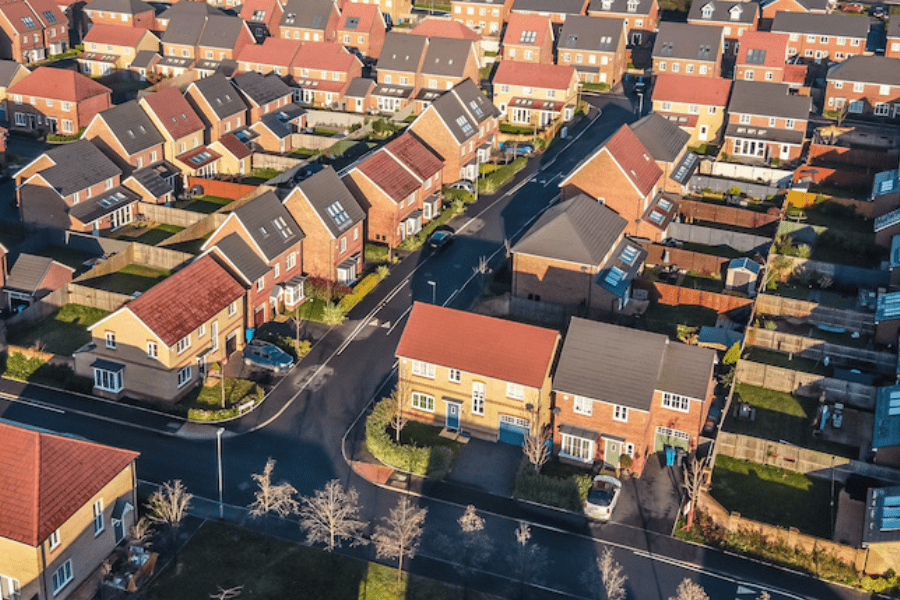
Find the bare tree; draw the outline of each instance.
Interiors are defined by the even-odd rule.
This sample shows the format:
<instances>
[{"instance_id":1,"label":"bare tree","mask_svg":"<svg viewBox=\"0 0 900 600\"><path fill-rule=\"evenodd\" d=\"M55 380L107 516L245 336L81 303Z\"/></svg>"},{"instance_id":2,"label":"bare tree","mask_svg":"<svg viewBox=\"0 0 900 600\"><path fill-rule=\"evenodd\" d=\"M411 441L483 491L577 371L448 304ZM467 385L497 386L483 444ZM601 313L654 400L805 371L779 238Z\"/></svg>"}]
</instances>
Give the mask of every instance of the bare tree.
<instances>
[{"instance_id":1,"label":"bare tree","mask_svg":"<svg viewBox=\"0 0 900 600\"><path fill-rule=\"evenodd\" d=\"M536 473L539 473L544 464L550 459L550 449L548 444L549 436L547 431L543 429L540 433L528 434L523 443L523 452L530 462L534 467Z\"/></svg>"},{"instance_id":2,"label":"bare tree","mask_svg":"<svg viewBox=\"0 0 900 600\"><path fill-rule=\"evenodd\" d=\"M307 534L307 540L312 543L324 543L328 552L340 547L343 541L348 540L352 546L367 543L361 535L368 524L360 519L359 494L354 488L344 489L339 480L335 479L328 482L323 489L315 492L313 496L302 498L303 505L300 511L300 524Z\"/></svg>"},{"instance_id":3,"label":"bare tree","mask_svg":"<svg viewBox=\"0 0 900 600\"><path fill-rule=\"evenodd\" d=\"M700 493L704 483L704 469L708 460L695 458L687 462L683 466L683 486L688 495L688 507L684 530L689 530L693 524L693 519Z\"/></svg>"},{"instance_id":4,"label":"bare tree","mask_svg":"<svg viewBox=\"0 0 900 600\"><path fill-rule=\"evenodd\" d=\"M703 587L689 579L685 578L679 585L676 591L676 595L668 599L670 600L710 600Z\"/></svg>"},{"instance_id":5,"label":"bare tree","mask_svg":"<svg viewBox=\"0 0 900 600\"><path fill-rule=\"evenodd\" d=\"M152 533L152 526L149 517L145 516L137 520L128 531L128 539L130 544L134 546L145 546L148 542Z\"/></svg>"},{"instance_id":6,"label":"bare tree","mask_svg":"<svg viewBox=\"0 0 900 600\"><path fill-rule=\"evenodd\" d=\"M166 482L150 496L147 506L147 518L153 523L166 525L170 531L173 547L177 556L177 543L179 530L193 496L186 489L180 480L175 480L170 482Z\"/></svg>"},{"instance_id":7,"label":"bare tree","mask_svg":"<svg viewBox=\"0 0 900 600\"><path fill-rule=\"evenodd\" d=\"M403 558L413 559L419 546L424 521L427 513L427 509L419 507L412 503L407 496L402 496L396 507L390 510L389 517L384 519L385 524L377 526L372 540L375 545L377 558L398 558L398 585L402 580Z\"/></svg>"},{"instance_id":8,"label":"bare tree","mask_svg":"<svg viewBox=\"0 0 900 600\"><path fill-rule=\"evenodd\" d=\"M209 595L212 600L231 600L241 595L243 587L243 585L224 589L220 585L217 592Z\"/></svg>"},{"instance_id":9,"label":"bare tree","mask_svg":"<svg viewBox=\"0 0 900 600\"><path fill-rule=\"evenodd\" d=\"M614 560L612 550L609 546L605 546L600 556L597 560L597 566L603 587L605 591L607 600L624 600L626 596L625 583L628 577L622 573L623 567L618 562Z\"/></svg>"},{"instance_id":10,"label":"bare tree","mask_svg":"<svg viewBox=\"0 0 900 600\"><path fill-rule=\"evenodd\" d=\"M757 600L770 600L770 595L767 591L763 590L759 595Z\"/></svg>"},{"instance_id":11,"label":"bare tree","mask_svg":"<svg viewBox=\"0 0 900 600\"><path fill-rule=\"evenodd\" d=\"M468 505L464 513L458 520L462 534L462 554L458 565L458 569L463 578L464 596L468 596L468 577L477 566L486 562L492 550L492 544L484 532L485 520L477 514L474 505ZM453 547L452 543L448 545L449 549Z\"/></svg>"},{"instance_id":12,"label":"bare tree","mask_svg":"<svg viewBox=\"0 0 900 600\"><path fill-rule=\"evenodd\" d=\"M525 522L520 521L515 533L516 544L513 551L509 557L509 564L512 574L519 583L519 598L525 598L526 583L537 581L546 562L546 552L531 541L531 529Z\"/></svg>"},{"instance_id":13,"label":"bare tree","mask_svg":"<svg viewBox=\"0 0 900 600\"><path fill-rule=\"evenodd\" d=\"M254 516L264 517L266 530L268 529L268 515L274 512L281 517L285 517L298 511L299 503L294 497L297 491L290 483L285 482L278 484L272 483L272 475L276 462L273 458L269 458L262 473L250 476L257 482L258 489L255 493L255 499L249 506L249 513Z\"/></svg>"},{"instance_id":14,"label":"bare tree","mask_svg":"<svg viewBox=\"0 0 900 600\"><path fill-rule=\"evenodd\" d=\"M391 411L391 417L389 423L395 433L395 440L398 445L400 443L401 433L403 428L410 419L403 414L403 403L405 399L409 397L410 391L409 383L399 378L398 382L393 391L389 399L389 404Z\"/></svg>"}]
</instances>

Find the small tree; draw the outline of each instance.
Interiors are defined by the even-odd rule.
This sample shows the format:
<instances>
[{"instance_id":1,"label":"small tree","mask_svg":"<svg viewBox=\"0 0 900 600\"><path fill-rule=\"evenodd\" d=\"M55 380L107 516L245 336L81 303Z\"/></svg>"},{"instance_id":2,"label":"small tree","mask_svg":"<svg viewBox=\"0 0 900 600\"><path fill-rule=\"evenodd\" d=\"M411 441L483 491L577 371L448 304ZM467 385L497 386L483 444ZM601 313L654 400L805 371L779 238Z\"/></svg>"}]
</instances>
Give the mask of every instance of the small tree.
<instances>
[{"instance_id":1,"label":"small tree","mask_svg":"<svg viewBox=\"0 0 900 600\"><path fill-rule=\"evenodd\" d=\"M702 490L704 475L704 468L706 464L706 459L701 460L696 458L683 465L683 475L684 483L682 484L688 494L688 509L686 517L686 523L683 529L688 530L693 526L693 518L700 492Z\"/></svg>"},{"instance_id":2,"label":"small tree","mask_svg":"<svg viewBox=\"0 0 900 600\"><path fill-rule=\"evenodd\" d=\"M468 580L471 573L477 566L486 562L492 550L492 544L484 532L485 520L477 514L474 505L468 505L464 513L458 520L462 534L462 554L458 568L463 578L464 596L468 593Z\"/></svg>"},{"instance_id":3,"label":"small tree","mask_svg":"<svg viewBox=\"0 0 900 600\"><path fill-rule=\"evenodd\" d=\"M544 464L550 459L550 449L548 444L549 438L548 431L544 430L539 433L533 434L529 433L525 438L523 445L523 452L533 466L536 473L539 473Z\"/></svg>"},{"instance_id":4,"label":"small tree","mask_svg":"<svg viewBox=\"0 0 900 600\"><path fill-rule=\"evenodd\" d=\"M128 540L131 545L143 547L149 542L152 531L151 523L148 517L144 516L134 523L128 532Z\"/></svg>"},{"instance_id":5,"label":"small tree","mask_svg":"<svg viewBox=\"0 0 900 600\"><path fill-rule=\"evenodd\" d=\"M179 529L186 514L193 495L187 491L180 480L175 480L170 482L166 482L150 496L147 506L147 518L153 523L166 525L169 530L174 550L177 558L177 545Z\"/></svg>"},{"instance_id":6,"label":"small tree","mask_svg":"<svg viewBox=\"0 0 900 600\"><path fill-rule=\"evenodd\" d=\"M668 599L670 600L710 600L703 587L689 579L685 578L679 585L676 591L676 595Z\"/></svg>"},{"instance_id":7,"label":"small tree","mask_svg":"<svg viewBox=\"0 0 900 600\"><path fill-rule=\"evenodd\" d=\"M395 508L391 509L388 517L384 519L384 524L377 526L372 539L376 549L377 558L398 558L398 586L402 581L403 563L405 558L413 559L417 552L422 532L422 527L428 510L414 505L407 496L402 496Z\"/></svg>"},{"instance_id":8,"label":"small tree","mask_svg":"<svg viewBox=\"0 0 900 600\"><path fill-rule=\"evenodd\" d=\"M322 319L325 324L334 326L335 325L341 325L346 318L343 308L339 305L330 301L324 306Z\"/></svg>"},{"instance_id":9,"label":"small tree","mask_svg":"<svg viewBox=\"0 0 900 600\"><path fill-rule=\"evenodd\" d=\"M220 586L218 588L218 592L209 595L212 600L231 600L241 595L243 587L243 585L225 589Z\"/></svg>"},{"instance_id":10,"label":"small tree","mask_svg":"<svg viewBox=\"0 0 900 600\"><path fill-rule=\"evenodd\" d=\"M404 399L408 398L411 392L410 391L408 382L400 379L394 389L388 400L391 416L389 423L395 433L395 442L400 445L401 437L401 432L409 420L403 413L403 405Z\"/></svg>"},{"instance_id":11,"label":"small tree","mask_svg":"<svg viewBox=\"0 0 900 600\"><path fill-rule=\"evenodd\" d=\"M306 532L308 541L312 543L324 543L326 551L330 552L339 547L345 539L352 545L364 544L363 532L368 524L360 519L359 494L354 488L344 489L339 480L335 479L328 482L323 489L315 492L313 496L303 498L303 505L300 511L300 525Z\"/></svg>"},{"instance_id":12,"label":"small tree","mask_svg":"<svg viewBox=\"0 0 900 600\"><path fill-rule=\"evenodd\" d=\"M546 552L531 541L531 534L530 527L524 522L520 522L514 533L516 541L514 551L508 558L512 574L519 583L519 597L524 598L527 583L537 581L546 562Z\"/></svg>"},{"instance_id":13,"label":"small tree","mask_svg":"<svg viewBox=\"0 0 900 600\"><path fill-rule=\"evenodd\" d=\"M606 595L606 600L624 600L626 596L625 583L628 577L622 573L623 567L618 562L614 560L612 550L609 546L605 546L597 560L597 567L600 577L602 585Z\"/></svg>"},{"instance_id":14,"label":"small tree","mask_svg":"<svg viewBox=\"0 0 900 600\"><path fill-rule=\"evenodd\" d=\"M724 365L728 365L728 366L736 364L740 357L741 353L740 344L739 342L735 342L728 350L725 354L722 361Z\"/></svg>"},{"instance_id":15,"label":"small tree","mask_svg":"<svg viewBox=\"0 0 900 600\"><path fill-rule=\"evenodd\" d=\"M629 455L624 453L619 456L619 462L616 468L617 477L621 477L621 470L624 469L629 470L633 465L633 458Z\"/></svg>"},{"instance_id":16,"label":"small tree","mask_svg":"<svg viewBox=\"0 0 900 600\"><path fill-rule=\"evenodd\" d=\"M298 511L299 503L293 496L298 492L291 484L286 482L278 484L272 483L272 475L276 462L273 458L269 458L261 474L252 474L252 478L257 482L258 489L255 493L255 500L248 506L251 515L265 517L266 531L268 527L268 515L273 512L281 517L285 517Z\"/></svg>"}]
</instances>

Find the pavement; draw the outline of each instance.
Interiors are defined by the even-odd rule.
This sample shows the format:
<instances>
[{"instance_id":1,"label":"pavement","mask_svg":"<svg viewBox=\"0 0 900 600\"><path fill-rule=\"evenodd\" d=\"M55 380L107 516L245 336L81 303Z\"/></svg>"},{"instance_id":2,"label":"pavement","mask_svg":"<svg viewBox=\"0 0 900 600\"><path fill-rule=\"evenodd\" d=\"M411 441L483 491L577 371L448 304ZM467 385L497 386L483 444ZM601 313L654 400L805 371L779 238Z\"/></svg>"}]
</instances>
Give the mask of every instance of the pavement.
<instances>
[{"instance_id":1,"label":"pavement","mask_svg":"<svg viewBox=\"0 0 900 600\"><path fill-rule=\"evenodd\" d=\"M472 438L464 446L448 477L451 482L503 497L512 497L516 476L523 457L522 449L514 445Z\"/></svg>"}]
</instances>

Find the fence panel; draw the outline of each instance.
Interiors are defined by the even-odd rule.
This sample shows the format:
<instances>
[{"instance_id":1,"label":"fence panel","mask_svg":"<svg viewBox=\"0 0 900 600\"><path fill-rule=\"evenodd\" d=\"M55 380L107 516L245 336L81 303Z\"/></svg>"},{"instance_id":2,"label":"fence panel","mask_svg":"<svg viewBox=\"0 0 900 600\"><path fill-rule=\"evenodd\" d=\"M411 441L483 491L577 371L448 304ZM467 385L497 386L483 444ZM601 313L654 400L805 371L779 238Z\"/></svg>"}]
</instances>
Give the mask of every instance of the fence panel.
<instances>
[{"instance_id":1,"label":"fence panel","mask_svg":"<svg viewBox=\"0 0 900 600\"><path fill-rule=\"evenodd\" d=\"M680 202L680 213L689 219L722 223L753 229L778 221L780 217L779 211L773 208L771 212L763 213L737 207L714 204L706 202L683 199Z\"/></svg>"},{"instance_id":2,"label":"fence panel","mask_svg":"<svg viewBox=\"0 0 900 600\"><path fill-rule=\"evenodd\" d=\"M767 237L683 223L670 223L668 230L668 236L685 242L697 243L712 246L727 246L741 252L763 251L771 245L772 239Z\"/></svg>"},{"instance_id":3,"label":"fence panel","mask_svg":"<svg viewBox=\"0 0 900 600\"><path fill-rule=\"evenodd\" d=\"M685 305L700 306L716 310L719 314L753 304L753 300L749 298L722 294L656 282L653 284L658 294L658 301L663 304L672 305Z\"/></svg>"}]
</instances>

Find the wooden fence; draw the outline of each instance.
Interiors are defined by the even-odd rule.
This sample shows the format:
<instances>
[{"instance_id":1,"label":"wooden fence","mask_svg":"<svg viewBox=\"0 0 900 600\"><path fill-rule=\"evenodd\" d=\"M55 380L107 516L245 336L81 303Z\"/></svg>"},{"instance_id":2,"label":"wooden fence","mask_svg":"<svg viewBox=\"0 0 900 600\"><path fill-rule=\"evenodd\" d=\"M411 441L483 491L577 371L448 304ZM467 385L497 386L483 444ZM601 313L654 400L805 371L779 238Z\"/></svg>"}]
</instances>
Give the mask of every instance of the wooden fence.
<instances>
[{"instance_id":1,"label":"wooden fence","mask_svg":"<svg viewBox=\"0 0 900 600\"><path fill-rule=\"evenodd\" d=\"M874 314L850 310L839 309L823 306L817 303L794 299L768 294L760 294L756 301L756 311L760 314L800 318L813 325L824 325L834 327L841 327L851 331L858 331L865 334L873 334L875 329Z\"/></svg>"},{"instance_id":2,"label":"wooden fence","mask_svg":"<svg viewBox=\"0 0 900 600\"><path fill-rule=\"evenodd\" d=\"M645 244L645 249L649 252L644 263L652 265L676 265L680 268L718 276L722 275L724 266L730 261L726 258L657 244Z\"/></svg>"},{"instance_id":3,"label":"wooden fence","mask_svg":"<svg viewBox=\"0 0 900 600\"><path fill-rule=\"evenodd\" d=\"M151 221L159 223L165 223L185 228L193 224L203 218L206 214L186 210L169 207L164 205L141 202L139 202L139 212Z\"/></svg>"},{"instance_id":4,"label":"wooden fence","mask_svg":"<svg viewBox=\"0 0 900 600\"><path fill-rule=\"evenodd\" d=\"M747 297L728 295L661 283L654 283L659 303L670 305L689 305L700 306L714 310L721 313L753 304L753 300Z\"/></svg>"},{"instance_id":5,"label":"wooden fence","mask_svg":"<svg viewBox=\"0 0 900 600\"><path fill-rule=\"evenodd\" d=\"M250 185L214 179L208 179L199 177L189 176L188 181L189 188L193 188L196 184L202 187L205 195L209 195L232 199L236 200L255 190L257 186ZM258 166L254 163L254 167Z\"/></svg>"},{"instance_id":6,"label":"wooden fence","mask_svg":"<svg viewBox=\"0 0 900 600\"><path fill-rule=\"evenodd\" d=\"M855 407L870 410L874 408L876 392L876 388L872 386L823 376L819 374L795 370L741 359L737 365L735 373L736 380L747 384L772 390L806 397L817 398L824 392L829 400L844 402Z\"/></svg>"},{"instance_id":7,"label":"wooden fence","mask_svg":"<svg viewBox=\"0 0 900 600\"><path fill-rule=\"evenodd\" d=\"M816 360L822 360L826 357L839 363L843 361L860 361L869 363L875 366L879 372L892 375L896 372L897 356L894 354L829 343L820 339L751 327L747 331L747 345L788 353Z\"/></svg>"},{"instance_id":8,"label":"wooden fence","mask_svg":"<svg viewBox=\"0 0 900 600\"><path fill-rule=\"evenodd\" d=\"M776 208L771 208L767 213L763 213L735 207L719 205L706 202L683 199L679 202L680 208L680 213L684 215L689 223L695 220L723 223L751 229L758 228L780 220L780 211Z\"/></svg>"}]
</instances>

